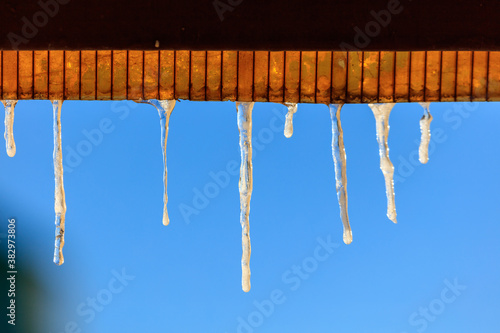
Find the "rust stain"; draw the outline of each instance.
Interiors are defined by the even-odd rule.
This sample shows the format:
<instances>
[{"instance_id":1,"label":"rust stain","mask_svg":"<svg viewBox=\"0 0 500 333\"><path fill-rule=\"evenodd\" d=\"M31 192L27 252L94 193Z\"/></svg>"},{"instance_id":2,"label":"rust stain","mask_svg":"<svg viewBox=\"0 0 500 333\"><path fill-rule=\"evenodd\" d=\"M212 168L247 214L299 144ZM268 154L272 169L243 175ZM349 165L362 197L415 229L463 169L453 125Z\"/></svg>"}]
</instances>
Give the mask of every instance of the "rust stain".
<instances>
[{"instance_id":1,"label":"rust stain","mask_svg":"<svg viewBox=\"0 0 500 333\"><path fill-rule=\"evenodd\" d=\"M49 100L62 100L64 97L64 51L49 51Z\"/></svg>"},{"instance_id":2,"label":"rust stain","mask_svg":"<svg viewBox=\"0 0 500 333\"><path fill-rule=\"evenodd\" d=\"M189 99L190 87L190 63L191 51L182 50L180 51L175 51L175 78L174 82L175 86L174 90L176 99Z\"/></svg>"},{"instance_id":3,"label":"rust stain","mask_svg":"<svg viewBox=\"0 0 500 333\"><path fill-rule=\"evenodd\" d=\"M471 95L472 81L472 61L473 51L458 51L457 69L456 90L456 101L470 101L472 97Z\"/></svg>"},{"instance_id":4,"label":"rust stain","mask_svg":"<svg viewBox=\"0 0 500 333\"><path fill-rule=\"evenodd\" d=\"M488 51L474 51L473 63L472 99L476 101L487 101L487 87L488 65Z\"/></svg>"},{"instance_id":5,"label":"rust stain","mask_svg":"<svg viewBox=\"0 0 500 333\"><path fill-rule=\"evenodd\" d=\"M440 101L454 101L455 99L456 88L457 66L457 51L443 51L442 56L442 65L440 93Z\"/></svg>"},{"instance_id":6,"label":"rust stain","mask_svg":"<svg viewBox=\"0 0 500 333\"><path fill-rule=\"evenodd\" d=\"M18 95L19 99L33 99L33 51L19 51L19 70L18 74L19 78L18 87Z\"/></svg>"},{"instance_id":7,"label":"rust stain","mask_svg":"<svg viewBox=\"0 0 500 333\"><path fill-rule=\"evenodd\" d=\"M389 103L394 102L395 84L395 56L396 52L388 51L380 52L380 62L379 85L379 94L378 102L383 103Z\"/></svg>"},{"instance_id":8,"label":"rust stain","mask_svg":"<svg viewBox=\"0 0 500 333\"><path fill-rule=\"evenodd\" d=\"M238 63L238 86L237 90L238 94L237 99L238 101L249 102L253 101L253 71L254 73L253 62L254 62L253 51L240 51L238 55L239 58Z\"/></svg>"},{"instance_id":9,"label":"rust stain","mask_svg":"<svg viewBox=\"0 0 500 333\"><path fill-rule=\"evenodd\" d=\"M269 102L275 102L282 103L284 99L284 68L285 62L284 57L286 53L277 51L275 52L270 52L270 60L269 83Z\"/></svg>"},{"instance_id":10,"label":"rust stain","mask_svg":"<svg viewBox=\"0 0 500 333\"><path fill-rule=\"evenodd\" d=\"M17 91L18 85L17 79L18 75L18 60L17 62L18 52L16 51L3 51L3 100L14 100L18 99L18 95Z\"/></svg>"},{"instance_id":11,"label":"rust stain","mask_svg":"<svg viewBox=\"0 0 500 333\"><path fill-rule=\"evenodd\" d=\"M112 58L113 56L112 65L112 98L116 100L121 100L127 98L128 72L127 66L128 60L127 51L123 50L112 51Z\"/></svg>"},{"instance_id":12,"label":"rust stain","mask_svg":"<svg viewBox=\"0 0 500 333\"><path fill-rule=\"evenodd\" d=\"M360 51L348 52L347 80L347 91L346 102L351 103L360 103L362 96L362 74L363 52Z\"/></svg>"},{"instance_id":13,"label":"rust stain","mask_svg":"<svg viewBox=\"0 0 500 333\"><path fill-rule=\"evenodd\" d=\"M151 99L159 99L159 51L145 51L144 56L144 99L148 100Z\"/></svg>"},{"instance_id":14,"label":"rust stain","mask_svg":"<svg viewBox=\"0 0 500 333\"><path fill-rule=\"evenodd\" d=\"M332 59L332 52L320 51L319 50L317 58L317 66L316 99L316 103L320 103L329 104L331 100Z\"/></svg>"},{"instance_id":15,"label":"rust stain","mask_svg":"<svg viewBox=\"0 0 500 333\"><path fill-rule=\"evenodd\" d=\"M160 70L159 86L160 91L159 94L160 99L165 100L170 100L174 99L175 91L175 51L166 51L162 50L160 53L160 62L159 66Z\"/></svg>"},{"instance_id":16,"label":"rust stain","mask_svg":"<svg viewBox=\"0 0 500 333\"><path fill-rule=\"evenodd\" d=\"M96 51L81 51L81 91L80 98L83 100L95 100L96 94L95 87L96 89Z\"/></svg>"},{"instance_id":17,"label":"rust stain","mask_svg":"<svg viewBox=\"0 0 500 333\"><path fill-rule=\"evenodd\" d=\"M410 52L397 52L395 56L395 65L396 69L395 78L395 95L394 102L407 102L409 99L410 65Z\"/></svg>"},{"instance_id":18,"label":"rust stain","mask_svg":"<svg viewBox=\"0 0 500 333\"><path fill-rule=\"evenodd\" d=\"M428 51L426 58L426 67L425 71L426 75L425 77L424 96L424 100L428 102L440 101L440 94L441 72L441 51Z\"/></svg>"},{"instance_id":19,"label":"rust stain","mask_svg":"<svg viewBox=\"0 0 500 333\"><path fill-rule=\"evenodd\" d=\"M205 80L206 70L206 51L191 51L191 74L190 95L190 99L194 101L205 101L205 88L206 84Z\"/></svg>"},{"instance_id":20,"label":"rust stain","mask_svg":"<svg viewBox=\"0 0 500 333\"><path fill-rule=\"evenodd\" d=\"M48 51L34 51L34 99L48 99ZM76 74L80 77L80 71ZM80 96L78 93L78 100Z\"/></svg>"},{"instance_id":21,"label":"rust stain","mask_svg":"<svg viewBox=\"0 0 500 333\"><path fill-rule=\"evenodd\" d=\"M348 59L347 52L333 52L332 80L331 102L337 104L346 102L347 81L347 63Z\"/></svg>"},{"instance_id":22,"label":"rust stain","mask_svg":"<svg viewBox=\"0 0 500 333\"><path fill-rule=\"evenodd\" d=\"M237 72L238 68L237 64L238 60L238 51L223 51L222 60L223 64L222 77L222 101L229 100L233 101L237 99L237 82L238 84L237 76Z\"/></svg>"},{"instance_id":23,"label":"rust stain","mask_svg":"<svg viewBox=\"0 0 500 333\"><path fill-rule=\"evenodd\" d=\"M300 103L316 103L316 66L317 68L316 60L317 56L315 51L302 51L302 57L300 74Z\"/></svg>"},{"instance_id":24,"label":"rust stain","mask_svg":"<svg viewBox=\"0 0 500 333\"><path fill-rule=\"evenodd\" d=\"M131 100L138 101L143 99L143 67L144 55L143 51L132 50L128 52L128 94L127 98Z\"/></svg>"},{"instance_id":25,"label":"rust stain","mask_svg":"<svg viewBox=\"0 0 500 333\"><path fill-rule=\"evenodd\" d=\"M300 51L285 51L285 62L284 85L284 101L292 103L298 103L300 99L299 93L300 81L300 72L301 68L300 55Z\"/></svg>"},{"instance_id":26,"label":"rust stain","mask_svg":"<svg viewBox=\"0 0 500 333\"><path fill-rule=\"evenodd\" d=\"M222 60L222 51L207 51L207 69L206 96L207 100L221 100L221 94Z\"/></svg>"},{"instance_id":27,"label":"rust stain","mask_svg":"<svg viewBox=\"0 0 500 333\"><path fill-rule=\"evenodd\" d=\"M254 101L259 102L264 102L269 100L268 92L269 82L269 51L255 51L254 68Z\"/></svg>"},{"instance_id":28,"label":"rust stain","mask_svg":"<svg viewBox=\"0 0 500 333\"><path fill-rule=\"evenodd\" d=\"M376 103L378 100L379 88L378 84L379 78L379 62L380 52L364 52L363 63L363 83L362 81L363 88L362 103Z\"/></svg>"},{"instance_id":29,"label":"rust stain","mask_svg":"<svg viewBox=\"0 0 500 333\"><path fill-rule=\"evenodd\" d=\"M409 100L410 102L423 101L424 99L425 73L426 63L425 64L426 51L411 51L410 74L410 91Z\"/></svg>"}]
</instances>

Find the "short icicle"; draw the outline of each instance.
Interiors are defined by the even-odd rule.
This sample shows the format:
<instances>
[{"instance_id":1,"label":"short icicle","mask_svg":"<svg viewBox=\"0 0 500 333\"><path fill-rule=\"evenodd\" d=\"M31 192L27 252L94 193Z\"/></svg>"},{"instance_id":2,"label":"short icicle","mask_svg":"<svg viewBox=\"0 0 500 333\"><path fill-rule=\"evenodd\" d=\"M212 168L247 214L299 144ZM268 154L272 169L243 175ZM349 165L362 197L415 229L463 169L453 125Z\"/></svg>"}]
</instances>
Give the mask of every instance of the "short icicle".
<instances>
[{"instance_id":1,"label":"short icicle","mask_svg":"<svg viewBox=\"0 0 500 333\"><path fill-rule=\"evenodd\" d=\"M240 198L240 222L242 229L242 257L241 261L242 271L242 287L243 291L247 292L251 289L250 276L250 267L249 265L251 253L251 249L249 229L249 223L250 203L253 186L252 163L252 110L255 103L242 103L236 102L237 112L237 120L239 132L239 142L241 153L241 160L239 186Z\"/></svg>"},{"instance_id":2,"label":"short icicle","mask_svg":"<svg viewBox=\"0 0 500 333\"><path fill-rule=\"evenodd\" d=\"M1 102L4 104L5 112L5 118L4 122L5 126L5 130L4 137L6 141L6 150L9 157L14 157L16 153L16 147L14 139L13 129L14 119L14 111L17 100L5 100Z\"/></svg>"},{"instance_id":3,"label":"short icicle","mask_svg":"<svg viewBox=\"0 0 500 333\"><path fill-rule=\"evenodd\" d=\"M345 244L350 244L352 241L352 232L349 221L348 210L346 164L346 156L343 139L343 134L340 117L342 105L334 104L330 104L329 108L332 122L332 152L335 170L336 188L337 195L340 208L340 214L343 225L343 240Z\"/></svg>"},{"instance_id":4,"label":"short icicle","mask_svg":"<svg viewBox=\"0 0 500 333\"><path fill-rule=\"evenodd\" d=\"M158 111L160 119L161 133L161 144L163 156L164 170L163 175L164 189L163 204L164 202L163 215L163 225L169 225L169 218L167 208L168 197L167 192L167 156L166 152L169 127L169 121L170 117L175 105L176 101L174 100L148 100L148 104L149 103L156 107Z\"/></svg>"},{"instance_id":5,"label":"short icicle","mask_svg":"<svg viewBox=\"0 0 500 333\"><path fill-rule=\"evenodd\" d=\"M53 159L54 163L55 185L55 213L56 217L55 221L56 229L55 236L56 236L55 240L54 263L61 266L64 262L63 252L65 229L65 220L66 206L63 179L62 147L61 136L61 111L63 100L53 100L53 122L54 144Z\"/></svg>"},{"instance_id":6,"label":"short icicle","mask_svg":"<svg viewBox=\"0 0 500 333\"><path fill-rule=\"evenodd\" d=\"M428 161L428 149L431 135L430 130L430 124L433 119L432 115L431 115L429 107L430 107L430 102L426 102L424 103L419 103L424 109L424 114L420 121L421 139L419 150L419 160L422 164L426 164Z\"/></svg>"},{"instance_id":7,"label":"short icicle","mask_svg":"<svg viewBox=\"0 0 500 333\"><path fill-rule=\"evenodd\" d=\"M388 138L389 130L389 119L390 113L395 104L392 103L386 103L382 104L369 104L369 106L372 110L376 121L376 131L379 148L380 162L380 167L383 173L385 180L387 200L387 215L389 219L395 223L397 223L396 215L394 185L393 177L394 173L394 168L389 156Z\"/></svg>"},{"instance_id":8,"label":"short icicle","mask_svg":"<svg viewBox=\"0 0 500 333\"><path fill-rule=\"evenodd\" d=\"M293 116L297 111L297 103L284 103L285 106L287 106L288 110L286 117L284 132L284 134L286 138L290 138L293 134Z\"/></svg>"}]
</instances>

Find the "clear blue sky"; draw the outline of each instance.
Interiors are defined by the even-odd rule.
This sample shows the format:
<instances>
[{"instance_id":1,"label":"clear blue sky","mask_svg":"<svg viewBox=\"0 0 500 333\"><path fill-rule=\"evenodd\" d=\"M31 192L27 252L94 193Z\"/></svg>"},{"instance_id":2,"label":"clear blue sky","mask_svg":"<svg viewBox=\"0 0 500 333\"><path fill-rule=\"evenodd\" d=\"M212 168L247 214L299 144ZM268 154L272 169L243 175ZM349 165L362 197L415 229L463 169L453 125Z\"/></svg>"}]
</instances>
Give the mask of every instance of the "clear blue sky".
<instances>
[{"instance_id":1,"label":"clear blue sky","mask_svg":"<svg viewBox=\"0 0 500 333\"><path fill-rule=\"evenodd\" d=\"M63 102L62 131L67 209L65 263L61 268L52 263L54 236L54 200L52 109L49 101L22 101L17 104L14 124L17 155L9 159L2 146L0 157L0 215L4 234L8 217L16 217L18 271L31 271L37 278L45 295L30 305L36 307L43 332L243 332L384 332L497 332L500 322L500 174L500 114L497 103L433 103L430 108L433 115L430 160L426 166L418 164L419 122L423 109L417 104L396 104L390 118L389 152L396 169L397 226L387 219L384 179L380 170L374 118L367 105L346 105L342 114L347 161L349 211L354 241L348 246L342 243L342 227L335 190L329 110L325 105L300 105L294 120L294 135L290 140L283 136L284 105L256 103L253 111L254 159L254 187L250 214L252 289L248 294L241 291L241 230L239 222L238 176L230 169L240 161L235 103L178 102L171 118L168 142L168 183L170 226L162 226L162 161L158 112L151 106L125 102ZM102 132L89 144L84 132L98 129ZM207 188L211 198L192 200ZM216 186L212 174L218 174L223 180ZM97 299L95 309L87 303L89 298ZM229 176L228 184L221 172ZM114 277L124 273L121 281Z\"/></svg>"}]
</instances>

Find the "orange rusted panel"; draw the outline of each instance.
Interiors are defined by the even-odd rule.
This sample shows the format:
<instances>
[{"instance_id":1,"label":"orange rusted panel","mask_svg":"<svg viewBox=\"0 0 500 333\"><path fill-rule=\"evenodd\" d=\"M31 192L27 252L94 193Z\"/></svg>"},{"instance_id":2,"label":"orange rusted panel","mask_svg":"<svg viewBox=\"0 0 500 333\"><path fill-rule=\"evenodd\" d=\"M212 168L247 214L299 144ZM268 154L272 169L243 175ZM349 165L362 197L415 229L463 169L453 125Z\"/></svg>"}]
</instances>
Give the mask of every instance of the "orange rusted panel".
<instances>
[{"instance_id":1,"label":"orange rusted panel","mask_svg":"<svg viewBox=\"0 0 500 333\"><path fill-rule=\"evenodd\" d=\"M64 51L58 50L53 51L49 51L49 100L62 100L64 97Z\"/></svg>"},{"instance_id":2,"label":"orange rusted panel","mask_svg":"<svg viewBox=\"0 0 500 333\"><path fill-rule=\"evenodd\" d=\"M206 92L206 96L207 100L221 100L221 86L222 64L222 51L207 51L207 63Z\"/></svg>"},{"instance_id":3,"label":"orange rusted panel","mask_svg":"<svg viewBox=\"0 0 500 333\"><path fill-rule=\"evenodd\" d=\"M345 103L346 99L347 85L347 75L348 59L347 52L342 52L333 52L332 78L332 83L331 102L339 104Z\"/></svg>"},{"instance_id":4,"label":"orange rusted panel","mask_svg":"<svg viewBox=\"0 0 500 333\"><path fill-rule=\"evenodd\" d=\"M473 51L458 51L457 67L456 94L456 101L471 101L472 83L472 63Z\"/></svg>"},{"instance_id":5,"label":"orange rusted panel","mask_svg":"<svg viewBox=\"0 0 500 333\"><path fill-rule=\"evenodd\" d=\"M362 75L363 79L362 98L362 103L376 103L378 100L379 65L380 61L380 52L364 52L363 59L363 71Z\"/></svg>"},{"instance_id":6,"label":"orange rusted panel","mask_svg":"<svg viewBox=\"0 0 500 333\"><path fill-rule=\"evenodd\" d=\"M269 101L272 102L282 103L284 96L284 84L285 56L284 52L277 51L275 52L270 52L270 56L269 89Z\"/></svg>"},{"instance_id":7,"label":"orange rusted panel","mask_svg":"<svg viewBox=\"0 0 500 333\"><path fill-rule=\"evenodd\" d=\"M472 100L477 101L487 101L487 88L488 66L488 51L474 51L473 62L474 60L473 67L472 94Z\"/></svg>"},{"instance_id":8,"label":"orange rusted panel","mask_svg":"<svg viewBox=\"0 0 500 333\"><path fill-rule=\"evenodd\" d=\"M380 54L380 60L379 83L378 102L383 103L389 103L394 102L395 74L395 52L391 51L381 51Z\"/></svg>"},{"instance_id":9,"label":"orange rusted panel","mask_svg":"<svg viewBox=\"0 0 500 333\"><path fill-rule=\"evenodd\" d=\"M33 51L19 51L19 57L18 55L19 63L19 67L18 76L19 80L18 85L18 99L33 99Z\"/></svg>"},{"instance_id":10,"label":"orange rusted panel","mask_svg":"<svg viewBox=\"0 0 500 333\"><path fill-rule=\"evenodd\" d=\"M297 51L286 51L284 59L285 61L284 84L284 101L291 103L298 103L300 100L300 95L299 91L300 85L301 58L301 52Z\"/></svg>"},{"instance_id":11,"label":"orange rusted panel","mask_svg":"<svg viewBox=\"0 0 500 333\"><path fill-rule=\"evenodd\" d=\"M238 56L238 51L223 51L222 58L223 67L222 70L222 100L231 100L233 101L237 99L237 85L238 83L237 76L238 66L237 68Z\"/></svg>"},{"instance_id":12,"label":"orange rusted panel","mask_svg":"<svg viewBox=\"0 0 500 333\"><path fill-rule=\"evenodd\" d=\"M17 93L18 84L17 80L18 76L18 51L3 51L3 100L14 100L18 99L18 91Z\"/></svg>"},{"instance_id":13,"label":"orange rusted panel","mask_svg":"<svg viewBox=\"0 0 500 333\"><path fill-rule=\"evenodd\" d=\"M3 51L0 50L0 78L4 77L2 76L3 60ZM3 96L3 80L0 79L0 96Z\"/></svg>"},{"instance_id":14,"label":"orange rusted panel","mask_svg":"<svg viewBox=\"0 0 500 333\"><path fill-rule=\"evenodd\" d=\"M410 52L396 52L395 57L395 98L394 102L407 102L409 97L409 91L410 69Z\"/></svg>"},{"instance_id":15,"label":"orange rusted panel","mask_svg":"<svg viewBox=\"0 0 500 333\"><path fill-rule=\"evenodd\" d=\"M259 102L263 102L268 101L269 83L269 51L256 51L254 54L254 101Z\"/></svg>"},{"instance_id":16,"label":"orange rusted panel","mask_svg":"<svg viewBox=\"0 0 500 333\"><path fill-rule=\"evenodd\" d=\"M316 103L322 103L329 104L331 99L331 86L332 64L332 52L322 51L318 51L317 60L316 100Z\"/></svg>"},{"instance_id":17,"label":"orange rusted panel","mask_svg":"<svg viewBox=\"0 0 500 333\"><path fill-rule=\"evenodd\" d=\"M48 99L48 51L34 51L34 99Z\"/></svg>"},{"instance_id":18,"label":"orange rusted panel","mask_svg":"<svg viewBox=\"0 0 500 333\"><path fill-rule=\"evenodd\" d=\"M313 51L302 51L301 61L300 80L301 80L300 87L300 102L305 103L316 103L316 67L317 53Z\"/></svg>"},{"instance_id":19,"label":"orange rusted panel","mask_svg":"<svg viewBox=\"0 0 500 333\"><path fill-rule=\"evenodd\" d=\"M110 100L112 96L112 51L106 50L97 51L97 90L96 95L98 100Z\"/></svg>"},{"instance_id":20,"label":"orange rusted panel","mask_svg":"<svg viewBox=\"0 0 500 333\"><path fill-rule=\"evenodd\" d=\"M159 82L160 96L159 96L161 100L170 100L174 99L175 81L175 52L171 51L161 50L160 53L160 75Z\"/></svg>"},{"instance_id":21,"label":"orange rusted panel","mask_svg":"<svg viewBox=\"0 0 500 333\"><path fill-rule=\"evenodd\" d=\"M128 99L137 101L143 99L143 93L144 55L143 51L130 50L128 53Z\"/></svg>"},{"instance_id":22,"label":"orange rusted panel","mask_svg":"<svg viewBox=\"0 0 500 333\"><path fill-rule=\"evenodd\" d=\"M64 73L65 85L64 99L71 100L80 100L80 51L65 51L65 66Z\"/></svg>"},{"instance_id":23,"label":"orange rusted panel","mask_svg":"<svg viewBox=\"0 0 500 333\"><path fill-rule=\"evenodd\" d=\"M353 103L357 103L361 102L362 88L362 70L363 56L363 52L359 51L348 52L347 81L347 91L346 102Z\"/></svg>"},{"instance_id":24,"label":"orange rusted panel","mask_svg":"<svg viewBox=\"0 0 500 333\"><path fill-rule=\"evenodd\" d=\"M146 100L159 98L159 51L145 51L144 54L144 99Z\"/></svg>"},{"instance_id":25,"label":"orange rusted panel","mask_svg":"<svg viewBox=\"0 0 500 333\"><path fill-rule=\"evenodd\" d=\"M500 52L490 52L489 57L488 84L488 101L500 101Z\"/></svg>"},{"instance_id":26,"label":"orange rusted panel","mask_svg":"<svg viewBox=\"0 0 500 333\"><path fill-rule=\"evenodd\" d=\"M239 51L238 54L238 86L237 90L238 94L237 101L249 102L253 101L253 73L254 55L254 51Z\"/></svg>"},{"instance_id":27,"label":"orange rusted panel","mask_svg":"<svg viewBox=\"0 0 500 333\"><path fill-rule=\"evenodd\" d=\"M428 51L426 57L426 65L425 74L426 72L425 81L425 93L424 100L428 102L436 101L440 101L440 94L441 72L441 51Z\"/></svg>"},{"instance_id":28,"label":"orange rusted panel","mask_svg":"<svg viewBox=\"0 0 500 333\"><path fill-rule=\"evenodd\" d=\"M112 99L119 100L127 98L127 94L128 68L127 69L128 58L127 51L123 50L113 50L112 53Z\"/></svg>"},{"instance_id":29,"label":"orange rusted panel","mask_svg":"<svg viewBox=\"0 0 500 333\"><path fill-rule=\"evenodd\" d=\"M457 65L457 51L443 51L442 54L441 78L440 95L440 101L454 101L456 94L456 87Z\"/></svg>"},{"instance_id":30,"label":"orange rusted panel","mask_svg":"<svg viewBox=\"0 0 500 333\"><path fill-rule=\"evenodd\" d=\"M206 51L191 51L191 76L190 95L190 99L196 101L201 101L205 100L206 72Z\"/></svg>"},{"instance_id":31,"label":"orange rusted panel","mask_svg":"<svg viewBox=\"0 0 500 333\"><path fill-rule=\"evenodd\" d=\"M426 62L425 64L426 56L426 51L413 51L410 55L410 90L409 101L412 102L424 101L425 81L425 76Z\"/></svg>"},{"instance_id":32,"label":"orange rusted panel","mask_svg":"<svg viewBox=\"0 0 500 333\"><path fill-rule=\"evenodd\" d=\"M95 92L96 84L96 59L97 51L81 51L81 91L80 98L83 100L95 100L96 96L96 90Z\"/></svg>"}]
</instances>

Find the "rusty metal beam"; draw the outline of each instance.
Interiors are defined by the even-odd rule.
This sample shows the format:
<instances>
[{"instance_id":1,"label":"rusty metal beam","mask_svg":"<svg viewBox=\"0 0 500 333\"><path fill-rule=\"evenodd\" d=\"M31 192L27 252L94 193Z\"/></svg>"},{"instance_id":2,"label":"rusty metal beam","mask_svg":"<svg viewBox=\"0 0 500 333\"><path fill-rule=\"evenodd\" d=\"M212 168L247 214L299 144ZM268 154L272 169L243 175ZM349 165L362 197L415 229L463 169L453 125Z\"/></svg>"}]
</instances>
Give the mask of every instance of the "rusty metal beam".
<instances>
[{"instance_id":1,"label":"rusty metal beam","mask_svg":"<svg viewBox=\"0 0 500 333\"><path fill-rule=\"evenodd\" d=\"M157 98L164 99L187 99L203 101L221 101L225 100L318 103L419 102L424 101L500 101L500 52L472 51L423 51L401 52L283 51L187 51L92 50L76 51L51 50L47 51L0 51L0 97L4 99L137 100Z\"/></svg>"}]
</instances>

